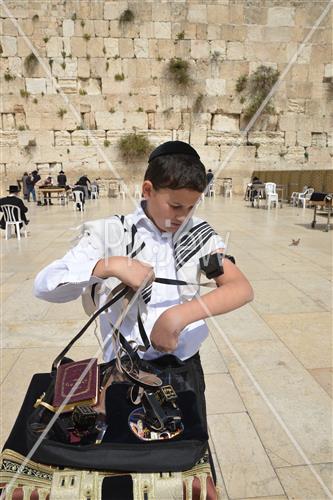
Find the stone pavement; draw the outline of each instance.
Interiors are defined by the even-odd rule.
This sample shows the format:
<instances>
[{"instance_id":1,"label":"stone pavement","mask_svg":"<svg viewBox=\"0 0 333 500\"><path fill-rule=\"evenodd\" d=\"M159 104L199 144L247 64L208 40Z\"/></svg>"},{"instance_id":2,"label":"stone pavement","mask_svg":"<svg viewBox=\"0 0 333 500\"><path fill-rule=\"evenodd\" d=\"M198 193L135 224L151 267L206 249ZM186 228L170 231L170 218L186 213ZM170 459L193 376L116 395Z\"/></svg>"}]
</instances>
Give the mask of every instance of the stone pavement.
<instances>
[{"instance_id":1,"label":"stone pavement","mask_svg":"<svg viewBox=\"0 0 333 500\"><path fill-rule=\"evenodd\" d=\"M241 309L209 321L211 334L201 350L206 376L208 418L222 498L239 499L322 499L330 497L327 488L332 489L332 358L331 287L332 283L331 234L322 231L324 226L319 223L315 230L311 230L312 211L285 206L276 210L252 209L240 198L226 199L219 197L205 201L198 211L223 236L230 230L229 253L234 254L240 268L253 284L256 300ZM105 199L88 201L85 214L74 212L71 206L38 207L30 203L29 212L31 221L28 239L6 241L2 238L1 302L2 306L1 403L1 444L12 426L32 374L38 371L48 371L55 356L86 320L79 300L66 304L52 304L35 299L31 291L35 275L42 267L63 254L70 247L74 229L83 220L95 219L113 213L127 213L133 209L130 200ZM72 352L74 358L91 356L97 344L91 331ZM300 238L299 246L290 246L291 240Z\"/></svg>"}]
</instances>

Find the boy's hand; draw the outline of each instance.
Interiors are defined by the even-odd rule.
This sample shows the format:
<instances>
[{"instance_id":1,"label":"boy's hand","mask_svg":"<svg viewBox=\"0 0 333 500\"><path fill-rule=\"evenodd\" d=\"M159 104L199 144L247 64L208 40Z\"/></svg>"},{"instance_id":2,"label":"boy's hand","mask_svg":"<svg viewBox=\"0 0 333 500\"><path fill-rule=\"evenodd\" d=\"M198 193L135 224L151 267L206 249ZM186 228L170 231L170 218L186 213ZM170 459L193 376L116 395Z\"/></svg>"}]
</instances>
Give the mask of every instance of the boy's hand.
<instances>
[{"instance_id":1,"label":"boy's hand","mask_svg":"<svg viewBox=\"0 0 333 500\"><path fill-rule=\"evenodd\" d=\"M142 284L147 279L146 286L153 282L155 278L152 266L149 265L141 261L121 256L114 256L107 259L101 259L96 265L93 271L93 275L101 278L116 277L123 283L136 291Z\"/></svg>"},{"instance_id":2,"label":"boy's hand","mask_svg":"<svg viewBox=\"0 0 333 500\"><path fill-rule=\"evenodd\" d=\"M154 325L150 336L150 340L153 348L161 352L173 352L177 348L179 335L186 325L184 323L181 315L177 313L177 305L163 312Z\"/></svg>"}]
</instances>

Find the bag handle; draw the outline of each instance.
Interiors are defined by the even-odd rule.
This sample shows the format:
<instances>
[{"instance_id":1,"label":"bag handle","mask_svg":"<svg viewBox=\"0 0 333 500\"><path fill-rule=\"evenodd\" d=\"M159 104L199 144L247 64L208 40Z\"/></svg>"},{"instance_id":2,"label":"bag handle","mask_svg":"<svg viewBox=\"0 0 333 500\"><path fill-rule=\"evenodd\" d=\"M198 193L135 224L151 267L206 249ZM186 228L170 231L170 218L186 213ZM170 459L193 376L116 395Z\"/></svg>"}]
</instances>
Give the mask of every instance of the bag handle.
<instances>
[{"instance_id":1,"label":"bag handle","mask_svg":"<svg viewBox=\"0 0 333 500\"><path fill-rule=\"evenodd\" d=\"M130 287L122 285L120 290L117 294L113 296L111 300L110 300L100 308L92 315L83 327L78 333L67 345L55 359L52 364L52 371L57 370L60 363L64 357L70 349L82 336L88 328L99 315L107 309L113 304L124 296L130 289ZM114 287L113 292L114 292L119 290L119 286L115 288ZM115 289L118 288L118 290Z\"/></svg>"}]
</instances>

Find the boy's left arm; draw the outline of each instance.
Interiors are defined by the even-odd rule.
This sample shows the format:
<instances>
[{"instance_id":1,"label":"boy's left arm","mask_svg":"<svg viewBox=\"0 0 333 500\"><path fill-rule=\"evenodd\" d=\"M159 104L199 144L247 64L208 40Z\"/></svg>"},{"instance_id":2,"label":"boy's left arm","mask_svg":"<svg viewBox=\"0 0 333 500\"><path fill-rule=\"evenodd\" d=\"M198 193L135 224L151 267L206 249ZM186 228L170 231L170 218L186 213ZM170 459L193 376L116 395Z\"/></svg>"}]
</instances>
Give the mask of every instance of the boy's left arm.
<instances>
[{"instance_id":1,"label":"boy's left arm","mask_svg":"<svg viewBox=\"0 0 333 500\"><path fill-rule=\"evenodd\" d=\"M219 276L215 280L218 288L204 295L173 307L164 312L159 318L155 324L151 333L150 339L153 347L159 351L164 352L171 352L176 349L178 342L178 338L182 330L188 325L196 321L205 319L209 317L229 312L238 308L253 300L254 296L252 287L241 271L229 259L224 259L223 264L224 274Z\"/></svg>"}]
</instances>

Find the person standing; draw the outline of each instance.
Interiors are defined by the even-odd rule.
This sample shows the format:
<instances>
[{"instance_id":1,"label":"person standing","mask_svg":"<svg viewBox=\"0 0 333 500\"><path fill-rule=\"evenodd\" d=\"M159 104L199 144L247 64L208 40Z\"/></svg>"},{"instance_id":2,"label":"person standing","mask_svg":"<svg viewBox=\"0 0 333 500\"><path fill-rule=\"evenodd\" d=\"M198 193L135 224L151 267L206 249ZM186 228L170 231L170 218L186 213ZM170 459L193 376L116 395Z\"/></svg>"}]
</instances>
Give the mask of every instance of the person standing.
<instances>
[{"instance_id":1,"label":"person standing","mask_svg":"<svg viewBox=\"0 0 333 500\"><path fill-rule=\"evenodd\" d=\"M27 200L28 198L28 191L27 180L29 176L28 172L24 172L23 176L22 177L23 192L24 200Z\"/></svg>"},{"instance_id":2,"label":"person standing","mask_svg":"<svg viewBox=\"0 0 333 500\"><path fill-rule=\"evenodd\" d=\"M28 189L27 200L29 203L30 201L30 195L31 193L34 202L36 202L36 193L35 188L36 184L40 181L41 177L38 173L38 170L34 170L27 179L26 181Z\"/></svg>"},{"instance_id":3,"label":"person standing","mask_svg":"<svg viewBox=\"0 0 333 500\"><path fill-rule=\"evenodd\" d=\"M58 175L57 178L57 182L59 187L63 187L65 188L67 184L67 178L64 172L64 171L61 170Z\"/></svg>"}]
</instances>

